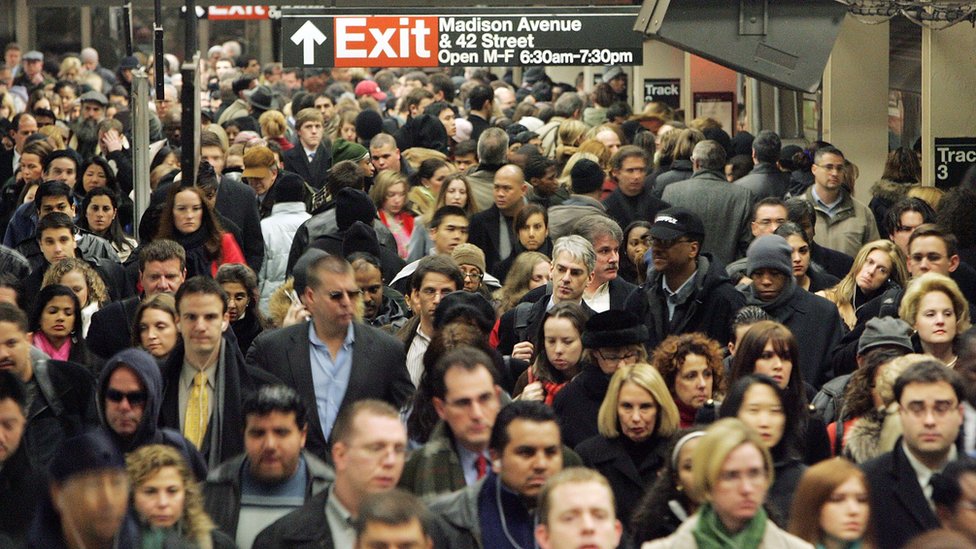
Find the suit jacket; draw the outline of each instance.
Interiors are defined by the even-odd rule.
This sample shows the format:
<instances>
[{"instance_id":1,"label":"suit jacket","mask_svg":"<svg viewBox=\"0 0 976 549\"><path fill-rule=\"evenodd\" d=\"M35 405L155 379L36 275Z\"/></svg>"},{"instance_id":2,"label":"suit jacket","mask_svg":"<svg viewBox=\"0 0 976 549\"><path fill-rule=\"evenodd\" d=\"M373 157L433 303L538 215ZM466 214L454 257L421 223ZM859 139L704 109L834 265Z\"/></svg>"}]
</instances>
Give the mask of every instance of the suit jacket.
<instances>
[{"instance_id":1,"label":"suit jacket","mask_svg":"<svg viewBox=\"0 0 976 549\"><path fill-rule=\"evenodd\" d=\"M469 243L476 245L485 253L486 271L495 275L497 266L504 258L500 257L499 252L500 235L499 224L503 213L493 204L489 208L472 216L469 229ZM510 221L509 230L510 249L514 252L518 241L514 225Z\"/></svg>"},{"instance_id":2,"label":"suit jacket","mask_svg":"<svg viewBox=\"0 0 976 549\"><path fill-rule=\"evenodd\" d=\"M324 188L328 172L332 165L331 144L324 139L315 152L314 160L310 163L303 147L300 143L282 154L285 170L299 175L305 182L316 190Z\"/></svg>"},{"instance_id":3,"label":"suit jacket","mask_svg":"<svg viewBox=\"0 0 976 549\"><path fill-rule=\"evenodd\" d=\"M723 266L743 256L752 238L750 227L752 216L753 196L750 190L729 183L722 175L715 171L699 170L688 180L671 184L664 190L663 200L675 207L683 207L697 214L703 221L705 228L705 236L701 251L711 253Z\"/></svg>"},{"instance_id":4,"label":"suit jacket","mask_svg":"<svg viewBox=\"0 0 976 549\"><path fill-rule=\"evenodd\" d=\"M214 412L219 414L219 423L211 417L200 450L211 469L228 459L244 452L243 439L244 419L242 404L245 393L256 390L263 385L279 383L275 378L262 371L248 371L243 361L243 357L232 334L228 328L223 337L224 364L218 369L218 391L222 389L225 393L216 397L223 400L223 409L218 409L215 402ZM185 355L184 345L181 340L172 351L162 369L164 384L162 405L159 416L159 425L182 432L180 421L179 398L179 382Z\"/></svg>"},{"instance_id":5,"label":"suit jacket","mask_svg":"<svg viewBox=\"0 0 976 549\"><path fill-rule=\"evenodd\" d=\"M98 356L106 360L119 351L131 346L132 336L131 329L140 300L141 296L137 295L107 304L92 315L90 327L86 342L89 350Z\"/></svg>"},{"instance_id":6,"label":"suit jacket","mask_svg":"<svg viewBox=\"0 0 976 549\"><path fill-rule=\"evenodd\" d=\"M326 440L317 410L310 360L309 325L304 322L281 329L265 332L256 338L247 354L246 362L251 368L264 370L299 392L310 414L310 426L305 448L321 459L331 463L330 443ZM406 356L402 343L387 333L356 322L354 326L355 341L353 345L352 368L346 392L339 411L358 400L370 398L384 400L399 409L413 393L414 388L406 368Z\"/></svg>"},{"instance_id":7,"label":"suit jacket","mask_svg":"<svg viewBox=\"0 0 976 549\"><path fill-rule=\"evenodd\" d=\"M914 536L940 527L939 521L927 502L914 470L911 466L899 439L892 451L884 454L862 465L870 487L871 513L878 547L897 549Z\"/></svg>"}]
</instances>

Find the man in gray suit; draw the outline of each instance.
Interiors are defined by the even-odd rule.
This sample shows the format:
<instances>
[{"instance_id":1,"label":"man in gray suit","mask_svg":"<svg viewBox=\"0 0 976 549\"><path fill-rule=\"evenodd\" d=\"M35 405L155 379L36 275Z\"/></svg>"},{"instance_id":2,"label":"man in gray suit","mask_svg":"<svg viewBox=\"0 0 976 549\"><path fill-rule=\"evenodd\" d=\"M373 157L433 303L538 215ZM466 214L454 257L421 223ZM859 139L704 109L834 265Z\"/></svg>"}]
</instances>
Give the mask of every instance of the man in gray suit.
<instances>
[{"instance_id":1,"label":"man in gray suit","mask_svg":"<svg viewBox=\"0 0 976 549\"><path fill-rule=\"evenodd\" d=\"M254 340L246 360L248 365L266 370L299 393L307 408L315 411L310 417L306 449L323 460L328 459L331 432L339 412L356 401L369 398L383 400L399 409L414 391L405 363L405 353L402 343L386 333L355 321L355 309L362 297L352 269L346 260L336 256L325 256L314 261L307 267L307 286L304 292L303 300L312 317L311 321L264 333Z\"/></svg>"},{"instance_id":2,"label":"man in gray suit","mask_svg":"<svg viewBox=\"0 0 976 549\"><path fill-rule=\"evenodd\" d=\"M663 199L674 207L682 207L698 215L705 223L705 238L701 248L703 252L711 253L716 260L725 265L744 255L751 239L750 223L752 215L753 193L747 189L727 182L723 173L726 157L725 149L715 140L703 140L695 146L691 157L694 173L690 179L672 184L665 188Z\"/></svg>"}]
</instances>

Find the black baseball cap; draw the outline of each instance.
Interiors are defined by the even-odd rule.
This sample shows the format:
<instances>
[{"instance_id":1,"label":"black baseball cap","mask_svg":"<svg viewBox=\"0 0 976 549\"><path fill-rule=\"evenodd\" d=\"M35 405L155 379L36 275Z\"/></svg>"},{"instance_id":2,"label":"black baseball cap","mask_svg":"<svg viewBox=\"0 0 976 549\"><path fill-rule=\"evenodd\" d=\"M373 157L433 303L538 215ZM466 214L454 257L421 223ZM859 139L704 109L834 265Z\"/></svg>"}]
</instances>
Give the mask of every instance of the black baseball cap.
<instances>
[{"instance_id":1,"label":"black baseball cap","mask_svg":"<svg viewBox=\"0 0 976 549\"><path fill-rule=\"evenodd\" d=\"M686 209L678 207L674 207L660 211L655 217L650 232L651 236L663 240L672 240L687 235L703 237L705 233L703 222L698 215Z\"/></svg>"}]
</instances>

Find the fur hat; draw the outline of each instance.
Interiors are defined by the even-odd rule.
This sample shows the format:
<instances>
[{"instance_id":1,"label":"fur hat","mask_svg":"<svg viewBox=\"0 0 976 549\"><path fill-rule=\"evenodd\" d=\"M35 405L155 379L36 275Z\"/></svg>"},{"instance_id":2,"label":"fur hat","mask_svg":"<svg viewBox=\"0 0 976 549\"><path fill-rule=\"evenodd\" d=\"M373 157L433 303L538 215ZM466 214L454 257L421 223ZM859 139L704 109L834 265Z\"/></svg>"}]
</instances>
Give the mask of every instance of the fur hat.
<instances>
[{"instance_id":1,"label":"fur hat","mask_svg":"<svg viewBox=\"0 0 976 549\"><path fill-rule=\"evenodd\" d=\"M598 313L590 317L586 323L582 338L583 346L588 349L612 348L645 343L649 338L647 327L635 314L623 310L617 310Z\"/></svg>"}]
</instances>

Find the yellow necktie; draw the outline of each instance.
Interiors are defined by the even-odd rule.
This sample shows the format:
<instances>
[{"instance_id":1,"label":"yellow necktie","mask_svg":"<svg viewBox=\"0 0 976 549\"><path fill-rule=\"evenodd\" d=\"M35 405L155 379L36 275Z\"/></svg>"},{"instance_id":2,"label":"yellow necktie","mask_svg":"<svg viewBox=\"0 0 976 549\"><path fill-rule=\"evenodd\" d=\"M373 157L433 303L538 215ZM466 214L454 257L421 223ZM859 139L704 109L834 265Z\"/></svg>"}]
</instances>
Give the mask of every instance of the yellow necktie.
<instances>
[{"instance_id":1,"label":"yellow necktie","mask_svg":"<svg viewBox=\"0 0 976 549\"><path fill-rule=\"evenodd\" d=\"M202 445L203 439L206 432L209 418L209 396L206 388L207 378L206 374L200 370L193 378L193 386L189 396L184 427L184 436L199 449Z\"/></svg>"}]
</instances>

